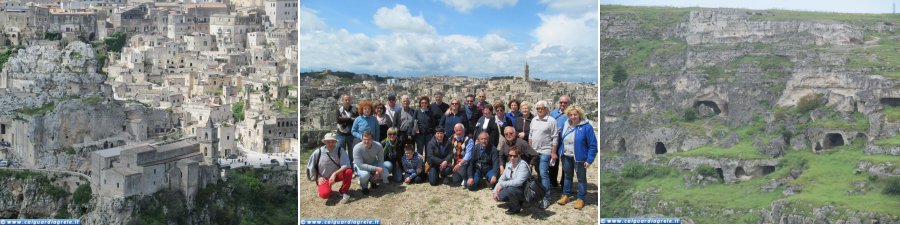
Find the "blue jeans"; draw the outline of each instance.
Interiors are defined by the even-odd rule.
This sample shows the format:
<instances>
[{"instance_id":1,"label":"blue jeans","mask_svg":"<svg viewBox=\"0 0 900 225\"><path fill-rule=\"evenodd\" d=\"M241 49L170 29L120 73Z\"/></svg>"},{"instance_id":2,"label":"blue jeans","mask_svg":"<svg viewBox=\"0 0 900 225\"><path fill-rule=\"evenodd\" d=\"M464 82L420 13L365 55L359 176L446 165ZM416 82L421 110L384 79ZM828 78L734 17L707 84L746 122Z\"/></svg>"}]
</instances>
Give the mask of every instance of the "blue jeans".
<instances>
[{"instance_id":1,"label":"blue jeans","mask_svg":"<svg viewBox=\"0 0 900 225\"><path fill-rule=\"evenodd\" d=\"M370 180L374 176L374 172L363 170L356 166L359 183L362 189L368 189ZM387 172L392 170L393 166L391 162L385 161L382 167L383 171L380 178L382 183L384 184L388 183L388 176Z\"/></svg>"},{"instance_id":2,"label":"blue jeans","mask_svg":"<svg viewBox=\"0 0 900 225\"><path fill-rule=\"evenodd\" d=\"M429 140L433 138L433 134L425 133L421 133L415 136L416 147L416 150L419 154L420 156L424 156L424 151L427 144Z\"/></svg>"},{"instance_id":3,"label":"blue jeans","mask_svg":"<svg viewBox=\"0 0 900 225\"><path fill-rule=\"evenodd\" d=\"M541 154L540 156L539 171L539 175L541 179L541 184L545 191L545 199L550 201L551 193L551 186L549 169L552 156L548 154Z\"/></svg>"},{"instance_id":4,"label":"blue jeans","mask_svg":"<svg viewBox=\"0 0 900 225\"><path fill-rule=\"evenodd\" d=\"M392 165L393 169L390 172L391 174L390 178L395 182L402 182L404 178L402 168L401 170L402 165L393 166L393 163ZM393 162L385 161L386 165L387 163L391 163Z\"/></svg>"},{"instance_id":5,"label":"blue jeans","mask_svg":"<svg viewBox=\"0 0 900 225\"><path fill-rule=\"evenodd\" d=\"M474 167L474 172L471 178L474 180L473 185L468 185L468 181L466 181L466 188L470 190L470 191L474 191L479 185L482 177L486 178L484 179L486 180L484 181L490 185L490 180L495 177L497 177L495 170L492 168L484 170L478 168L478 167Z\"/></svg>"},{"instance_id":6,"label":"blue jeans","mask_svg":"<svg viewBox=\"0 0 900 225\"><path fill-rule=\"evenodd\" d=\"M575 157L561 156L561 160L563 168L563 177L564 181L563 188L563 194L566 195L571 196L571 188L573 180L572 173L575 172L578 177L578 189L577 198L583 200L585 199L585 195L587 190L587 186L586 169L583 165L584 162L576 162L574 158Z\"/></svg>"}]
</instances>

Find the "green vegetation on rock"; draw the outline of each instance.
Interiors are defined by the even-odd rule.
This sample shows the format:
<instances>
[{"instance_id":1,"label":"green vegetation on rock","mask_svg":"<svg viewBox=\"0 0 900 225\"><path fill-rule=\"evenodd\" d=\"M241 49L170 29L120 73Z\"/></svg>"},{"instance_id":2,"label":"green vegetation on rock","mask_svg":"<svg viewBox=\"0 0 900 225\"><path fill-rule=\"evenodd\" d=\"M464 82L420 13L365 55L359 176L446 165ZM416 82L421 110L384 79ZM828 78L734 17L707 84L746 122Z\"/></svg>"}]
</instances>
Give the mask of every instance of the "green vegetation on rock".
<instances>
[{"instance_id":1,"label":"green vegetation on rock","mask_svg":"<svg viewBox=\"0 0 900 225\"><path fill-rule=\"evenodd\" d=\"M142 197L135 203L136 207L132 214L132 220L128 224L183 224L194 223L203 215L208 216L210 224L295 224L297 219L297 190L289 186L277 186L267 183L264 177L274 172L258 169L238 169L232 170L227 181L221 181L199 190L194 198L193 209L188 209L185 197L178 191L161 191L149 196Z\"/></svg>"},{"instance_id":2,"label":"green vegetation on rock","mask_svg":"<svg viewBox=\"0 0 900 225\"><path fill-rule=\"evenodd\" d=\"M51 111L55 108L55 103L51 102L49 102L40 107L32 108L23 108L15 110L17 112L26 115L31 115L29 116L38 115L43 115Z\"/></svg>"}]
</instances>

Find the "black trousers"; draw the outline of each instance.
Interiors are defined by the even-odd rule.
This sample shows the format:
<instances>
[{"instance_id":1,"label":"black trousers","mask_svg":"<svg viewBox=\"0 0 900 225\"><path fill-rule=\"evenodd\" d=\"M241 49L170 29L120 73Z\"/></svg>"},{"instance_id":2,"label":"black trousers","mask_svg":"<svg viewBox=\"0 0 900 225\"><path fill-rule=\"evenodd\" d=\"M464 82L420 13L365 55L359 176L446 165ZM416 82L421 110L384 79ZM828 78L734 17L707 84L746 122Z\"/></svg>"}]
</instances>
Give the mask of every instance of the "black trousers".
<instances>
[{"instance_id":1,"label":"black trousers","mask_svg":"<svg viewBox=\"0 0 900 225\"><path fill-rule=\"evenodd\" d=\"M452 174L452 167L448 167L443 170L440 170L440 165L432 165L428 172L428 179L429 183L433 186L437 186L441 183L442 179Z\"/></svg>"},{"instance_id":2,"label":"black trousers","mask_svg":"<svg viewBox=\"0 0 900 225\"><path fill-rule=\"evenodd\" d=\"M405 149L405 145L408 143L410 143L410 138L405 131L398 131L397 136L398 134L397 148L401 149Z\"/></svg>"},{"instance_id":3,"label":"black trousers","mask_svg":"<svg viewBox=\"0 0 900 225\"><path fill-rule=\"evenodd\" d=\"M521 209L522 203L524 199L524 193L522 187L517 187L512 186L508 187L503 187L498 195L500 199L500 201L505 202L509 202L509 207L513 210L517 210Z\"/></svg>"}]
</instances>

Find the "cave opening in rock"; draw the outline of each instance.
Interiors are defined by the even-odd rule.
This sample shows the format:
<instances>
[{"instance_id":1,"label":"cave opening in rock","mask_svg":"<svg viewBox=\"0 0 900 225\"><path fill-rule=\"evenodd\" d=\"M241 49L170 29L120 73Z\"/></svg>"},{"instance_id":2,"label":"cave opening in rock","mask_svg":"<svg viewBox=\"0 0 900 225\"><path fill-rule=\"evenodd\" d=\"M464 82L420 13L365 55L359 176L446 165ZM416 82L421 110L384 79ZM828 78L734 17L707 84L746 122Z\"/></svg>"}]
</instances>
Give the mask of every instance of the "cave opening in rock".
<instances>
[{"instance_id":1,"label":"cave opening in rock","mask_svg":"<svg viewBox=\"0 0 900 225\"><path fill-rule=\"evenodd\" d=\"M711 108L716 115L718 115L721 113L721 109L719 107L715 102L711 101L698 101L694 103L693 107L694 109L699 111L699 108L701 105L704 106Z\"/></svg>"},{"instance_id":2,"label":"cave opening in rock","mask_svg":"<svg viewBox=\"0 0 900 225\"><path fill-rule=\"evenodd\" d=\"M625 152L627 150L626 147L625 139L623 138L622 137L619 141L618 146L618 151L621 152Z\"/></svg>"},{"instance_id":3,"label":"cave opening in rock","mask_svg":"<svg viewBox=\"0 0 900 225\"><path fill-rule=\"evenodd\" d=\"M663 143L662 142L658 142L656 143L655 152L657 154L663 154L667 153L667 149Z\"/></svg>"},{"instance_id":4,"label":"cave opening in rock","mask_svg":"<svg viewBox=\"0 0 900 225\"><path fill-rule=\"evenodd\" d=\"M762 175L764 176L773 173L776 169L776 167L774 166L762 166Z\"/></svg>"},{"instance_id":5,"label":"cave opening in rock","mask_svg":"<svg viewBox=\"0 0 900 225\"><path fill-rule=\"evenodd\" d=\"M744 171L743 167L737 167L735 170L735 177L740 177L745 176L747 175L745 169Z\"/></svg>"},{"instance_id":6,"label":"cave opening in rock","mask_svg":"<svg viewBox=\"0 0 900 225\"><path fill-rule=\"evenodd\" d=\"M824 142L824 149L829 149L833 147L845 145L844 140L841 134L837 133L827 133Z\"/></svg>"},{"instance_id":7,"label":"cave opening in rock","mask_svg":"<svg viewBox=\"0 0 900 225\"><path fill-rule=\"evenodd\" d=\"M900 107L900 98L881 98L880 101L880 103L887 106L896 107Z\"/></svg>"},{"instance_id":8,"label":"cave opening in rock","mask_svg":"<svg viewBox=\"0 0 900 225\"><path fill-rule=\"evenodd\" d=\"M719 178L723 180L724 180L724 170L723 172L722 168L716 168L716 172Z\"/></svg>"}]
</instances>

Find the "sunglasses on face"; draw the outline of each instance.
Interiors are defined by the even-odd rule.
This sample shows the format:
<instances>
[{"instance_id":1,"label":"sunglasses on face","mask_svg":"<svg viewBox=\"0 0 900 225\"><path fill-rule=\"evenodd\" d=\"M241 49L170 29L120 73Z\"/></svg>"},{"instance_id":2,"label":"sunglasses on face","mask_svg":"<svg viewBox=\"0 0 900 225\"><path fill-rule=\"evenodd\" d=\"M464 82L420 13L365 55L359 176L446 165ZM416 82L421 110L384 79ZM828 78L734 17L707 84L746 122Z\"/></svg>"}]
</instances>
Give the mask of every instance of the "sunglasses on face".
<instances>
[{"instance_id":1,"label":"sunglasses on face","mask_svg":"<svg viewBox=\"0 0 900 225\"><path fill-rule=\"evenodd\" d=\"M511 154L510 153L509 158L517 158L518 156L519 155Z\"/></svg>"},{"instance_id":2,"label":"sunglasses on face","mask_svg":"<svg viewBox=\"0 0 900 225\"><path fill-rule=\"evenodd\" d=\"M566 101L562 101L564 102L559 102L559 103L563 104L567 104L570 102Z\"/></svg>"}]
</instances>

